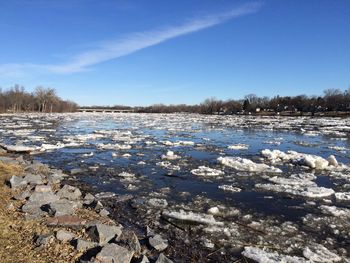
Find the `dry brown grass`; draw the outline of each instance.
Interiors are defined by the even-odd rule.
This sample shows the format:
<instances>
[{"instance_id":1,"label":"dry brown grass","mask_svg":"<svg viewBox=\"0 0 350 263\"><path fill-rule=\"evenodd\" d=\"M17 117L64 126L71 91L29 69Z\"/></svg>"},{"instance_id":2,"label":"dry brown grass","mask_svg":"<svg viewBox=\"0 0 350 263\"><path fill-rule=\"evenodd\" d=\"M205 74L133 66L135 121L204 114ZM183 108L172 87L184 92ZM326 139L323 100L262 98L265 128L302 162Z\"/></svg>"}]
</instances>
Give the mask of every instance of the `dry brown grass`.
<instances>
[{"instance_id":1,"label":"dry brown grass","mask_svg":"<svg viewBox=\"0 0 350 263\"><path fill-rule=\"evenodd\" d=\"M33 239L36 234L53 233L55 229L49 228L38 221L26 221L20 213L16 211L21 205L22 202L11 200L14 192L2 183L0 185L0 261L3 263L9 263L13 262L20 263L31 263L58 262L62 263L71 262L75 262L81 254L77 252L68 244L62 244L57 241L44 248L36 248L33 244ZM22 167L15 165L8 165L0 162L0 177L3 182L14 174L18 174L22 172ZM7 207L11 202L14 206L13 211Z\"/></svg>"},{"instance_id":2,"label":"dry brown grass","mask_svg":"<svg viewBox=\"0 0 350 263\"><path fill-rule=\"evenodd\" d=\"M23 168L19 165L11 164L7 164L3 162L0 161L0 184L3 185L5 181L9 180L10 179L12 175L17 175L23 172Z\"/></svg>"}]
</instances>

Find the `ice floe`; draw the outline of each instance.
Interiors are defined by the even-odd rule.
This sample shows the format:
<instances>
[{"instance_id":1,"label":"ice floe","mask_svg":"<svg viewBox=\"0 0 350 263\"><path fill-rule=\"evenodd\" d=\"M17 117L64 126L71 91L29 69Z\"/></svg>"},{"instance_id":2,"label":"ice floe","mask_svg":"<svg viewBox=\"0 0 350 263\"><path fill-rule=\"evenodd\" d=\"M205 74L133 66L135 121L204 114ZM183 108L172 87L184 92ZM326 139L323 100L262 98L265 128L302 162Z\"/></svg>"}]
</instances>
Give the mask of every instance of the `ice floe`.
<instances>
[{"instance_id":1,"label":"ice floe","mask_svg":"<svg viewBox=\"0 0 350 263\"><path fill-rule=\"evenodd\" d=\"M242 255L259 263L302 263L311 262L302 257L292 256L280 254L276 252L269 252L255 247L251 247L247 246L249 247L245 247L243 253L242 251Z\"/></svg>"},{"instance_id":2,"label":"ice floe","mask_svg":"<svg viewBox=\"0 0 350 263\"><path fill-rule=\"evenodd\" d=\"M308 167L312 169L320 170L331 169L339 165L336 159L333 155L330 155L327 160L319 156L315 155L301 153L294 151L289 151L285 152L278 150L265 149L260 152L263 156L273 163L291 163L295 165L300 165Z\"/></svg>"},{"instance_id":3,"label":"ice floe","mask_svg":"<svg viewBox=\"0 0 350 263\"><path fill-rule=\"evenodd\" d=\"M164 216L168 218L172 218L177 220L189 222L194 223L210 225L216 225L220 226L223 225L223 222L216 221L213 215L202 214L191 212L193 211L187 211L189 212L182 210L178 211L164 211L161 216Z\"/></svg>"},{"instance_id":4,"label":"ice floe","mask_svg":"<svg viewBox=\"0 0 350 263\"><path fill-rule=\"evenodd\" d=\"M342 208L334 206L321 205L320 207L319 207L321 211L325 214L331 215L337 217L339 217L350 218L350 209L346 208Z\"/></svg>"},{"instance_id":5,"label":"ice floe","mask_svg":"<svg viewBox=\"0 0 350 263\"><path fill-rule=\"evenodd\" d=\"M191 173L198 176L217 176L224 175L224 172L220 170L204 166L201 166L196 169L191 170Z\"/></svg>"},{"instance_id":6,"label":"ice floe","mask_svg":"<svg viewBox=\"0 0 350 263\"><path fill-rule=\"evenodd\" d=\"M234 186L232 185L219 185L218 188L219 189L230 192L238 192L242 191L242 189Z\"/></svg>"},{"instance_id":7,"label":"ice floe","mask_svg":"<svg viewBox=\"0 0 350 263\"><path fill-rule=\"evenodd\" d=\"M304 257L308 259L312 262L319 263L325 263L338 262L342 260L342 258L336 254L330 251L325 247L323 245L317 244L315 245L309 248L309 246L304 249L303 252Z\"/></svg>"},{"instance_id":8,"label":"ice floe","mask_svg":"<svg viewBox=\"0 0 350 263\"><path fill-rule=\"evenodd\" d=\"M229 144L228 149L235 150L247 150L249 147L249 145L243 144L232 144L234 145L230 145Z\"/></svg>"},{"instance_id":9,"label":"ice floe","mask_svg":"<svg viewBox=\"0 0 350 263\"><path fill-rule=\"evenodd\" d=\"M248 159L243 158L239 157L220 157L216 160L221 164L232 168L239 171L259 172L263 172L280 173L283 171L278 168L275 168L275 167L260 163L256 163Z\"/></svg>"},{"instance_id":10,"label":"ice floe","mask_svg":"<svg viewBox=\"0 0 350 263\"><path fill-rule=\"evenodd\" d=\"M336 200L339 201L350 201L350 192L339 192L335 193Z\"/></svg>"},{"instance_id":11,"label":"ice floe","mask_svg":"<svg viewBox=\"0 0 350 263\"><path fill-rule=\"evenodd\" d=\"M167 153L162 155L161 158L164 159L171 160L175 160L180 158L181 157L177 155L172 151L167 151Z\"/></svg>"}]
</instances>

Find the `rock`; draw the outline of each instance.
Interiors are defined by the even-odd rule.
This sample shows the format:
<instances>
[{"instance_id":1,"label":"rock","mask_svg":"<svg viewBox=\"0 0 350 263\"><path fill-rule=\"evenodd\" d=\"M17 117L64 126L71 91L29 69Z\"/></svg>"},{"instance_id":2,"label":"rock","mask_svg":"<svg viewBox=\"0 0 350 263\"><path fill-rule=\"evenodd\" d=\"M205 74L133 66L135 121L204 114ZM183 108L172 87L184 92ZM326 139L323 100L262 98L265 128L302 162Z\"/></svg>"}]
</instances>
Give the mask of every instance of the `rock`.
<instances>
[{"instance_id":1,"label":"rock","mask_svg":"<svg viewBox=\"0 0 350 263\"><path fill-rule=\"evenodd\" d=\"M109 211L103 208L103 209L100 210L99 214L102 216L106 217L111 213Z\"/></svg>"},{"instance_id":2,"label":"rock","mask_svg":"<svg viewBox=\"0 0 350 263\"><path fill-rule=\"evenodd\" d=\"M64 198L70 200L78 200L81 198L82 194L80 190L76 187L68 185L64 185L57 193L57 194L60 198Z\"/></svg>"},{"instance_id":3,"label":"rock","mask_svg":"<svg viewBox=\"0 0 350 263\"><path fill-rule=\"evenodd\" d=\"M79 216L68 215L65 215L61 216L57 216L52 218L48 218L45 223L49 226L59 226L73 228L78 229L85 226L86 224L86 220L84 220L78 217Z\"/></svg>"},{"instance_id":4,"label":"rock","mask_svg":"<svg viewBox=\"0 0 350 263\"><path fill-rule=\"evenodd\" d=\"M112 243L113 244L108 244L103 247L100 253L97 254L95 262L104 263L130 263L132 259L133 255L133 252L131 252L125 248L122 247Z\"/></svg>"},{"instance_id":5,"label":"rock","mask_svg":"<svg viewBox=\"0 0 350 263\"><path fill-rule=\"evenodd\" d=\"M12 176L9 182L10 182L11 189L12 188L17 188L22 187L27 185L27 183L24 179L24 178L17 176Z\"/></svg>"},{"instance_id":6,"label":"rock","mask_svg":"<svg viewBox=\"0 0 350 263\"><path fill-rule=\"evenodd\" d=\"M43 193L52 192L52 190L51 186L47 185L36 185L35 190L33 191Z\"/></svg>"},{"instance_id":7,"label":"rock","mask_svg":"<svg viewBox=\"0 0 350 263\"><path fill-rule=\"evenodd\" d=\"M147 256L143 255L142 256L136 263L150 263L149 258L148 260Z\"/></svg>"},{"instance_id":8,"label":"rock","mask_svg":"<svg viewBox=\"0 0 350 263\"><path fill-rule=\"evenodd\" d=\"M16 161L18 161L18 163L23 164L25 163L25 161L22 155L18 157L17 156Z\"/></svg>"},{"instance_id":9,"label":"rock","mask_svg":"<svg viewBox=\"0 0 350 263\"><path fill-rule=\"evenodd\" d=\"M36 219L46 215L47 213L41 209L42 204L40 203L42 202L32 201L28 201L27 203L23 205L21 209L25 214L26 221L27 220Z\"/></svg>"},{"instance_id":10,"label":"rock","mask_svg":"<svg viewBox=\"0 0 350 263\"><path fill-rule=\"evenodd\" d=\"M5 163L8 164L13 164L15 165L20 163L15 159L10 157L8 157L4 156L0 156L0 161ZM1 144L0 146L1 148Z\"/></svg>"},{"instance_id":11,"label":"rock","mask_svg":"<svg viewBox=\"0 0 350 263\"><path fill-rule=\"evenodd\" d=\"M84 198L83 200L83 204L88 206L92 204L95 200L95 198L92 194L88 193L87 193Z\"/></svg>"},{"instance_id":12,"label":"rock","mask_svg":"<svg viewBox=\"0 0 350 263\"><path fill-rule=\"evenodd\" d=\"M154 236L149 238L149 245L158 251L162 251L166 249L168 246L168 241L164 239L159 235L158 234Z\"/></svg>"},{"instance_id":13,"label":"rock","mask_svg":"<svg viewBox=\"0 0 350 263\"><path fill-rule=\"evenodd\" d=\"M48 183L52 184L56 184L61 182L64 178L64 175L59 173L51 173L53 174L48 174L47 177Z\"/></svg>"},{"instance_id":14,"label":"rock","mask_svg":"<svg viewBox=\"0 0 350 263\"><path fill-rule=\"evenodd\" d=\"M46 173L50 170L48 166L36 161L33 161L33 163L29 165L25 168L25 171L28 173L35 174L39 174Z\"/></svg>"},{"instance_id":15,"label":"rock","mask_svg":"<svg viewBox=\"0 0 350 263\"><path fill-rule=\"evenodd\" d=\"M126 195L119 195L115 197L114 196L114 201L117 203L121 202L125 202L132 199L133 197L133 196L129 194L124 194Z\"/></svg>"},{"instance_id":16,"label":"rock","mask_svg":"<svg viewBox=\"0 0 350 263\"><path fill-rule=\"evenodd\" d=\"M173 263L173 261L172 261L168 258L162 253L161 253L158 258L156 262L154 263Z\"/></svg>"},{"instance_id":17,"label":"rock","mask_svg":"<svg viewBox=\"0 0 350 263\"><path fill-rule=\"evenodd\" d=\"M76 240L75 241L75 249L77 249L79 251L84 251L98 246L98 244L94 242L87 241L82 239L78 239Z\"/></svg>"},{"instance_id":18,"label":"rock","mask_svg":"<svg viewBox=\"0 0 350 263\"><path fill-rule=\"evenodd\" d=\"M63 199L56 201L49 204L45 206L44 210L48 212L51 215L60 216L65 215L69 215L74 214L75 209L83 207L81 206L83 205L79 202L70 201L66 199Z\"/></svg>"},{"instance_id":19,"label":"rock","mask_svg":"<svg viewBox=\"0 0 350 263\"><path fill-rule=\"evenodd\" d=\"M112 226L98 223L88 228L87 233L91 239L95 242L97 242L101 245L103 245L107 243L115 237L119 237L122 233L122 227L120 226Z\"/></svg>"},{"instance_id":20,"label":"rock","mask_svg":"<svg viewBox=\"0 0 350 263\"><path fill-rule=\"evenodd\" d=\"M29 184L34 185L43 184L43 181L41 176L36 174L26 174L24 178L25 181Z\"/></svg>"},{"instance_id":21,"label":"rock","mask_svg":"<svg viewBox=\"0 0 350 263\"><path fill-rule=\"evenodd\" d=\"M37 235L35 238L35 242L34 242L36 246L46 246L53 242L54 240L54 236L50 234L46 234L44 235Z\"/></svg>"},{"instance_id":22,"label":"rock","mask_svg":"<svg viewBox=\"0 0 350 263\"><path fill-rule=\"evenodd\" d=\"M139 241L136 235L133 231L123 231L121 235L118 240L118 244L120 244L127 248L131 251L137 256L141 255L141 246Z\"/></svg>"},{"instance_id":23,"label":"rock","mask_svg":"<svg viewBox=\"0 0 350 263\"><path fill-rule=\"evenodd\" d=\"M75 237L75 235L70 232L63 230L58 230L56 234L56 237L59 241L64 242L68 242L74 239Z\"/></svg>"},{"instance_id":24,"label":"rock","mask_svg":"<svg viewBox=\"0 0 350 263\"><path fill-rule=\"evenodd\" d=\"M39 192L35 192L29 197L29 201L41 203L41 205L48 204L55 201L59 200L59 197L51 192L42 192L44 193Z\"/></svg>"},{"instance_id":25,"label":"rock","mask_svg":"<svg viewBox=\"0 0 350 263\"><path fill-rule=\"evenodd\" d=\"M154 230L152 229L148 226L146 226L146 236L149 237L156 235L155 234Z\"/></svg>"},{"instance_id":26,"label":"rock","mask_svg":"<svg viewBox=\"0 0 350 263\"><path fill-rule=\"evenodd\" d=\"M102 208L103 210L103 204L99 201L95 200L90 206L92 208L97 212L99 212Z\"/></svg>"},{"instance_id":27,"label":"rock","mask_svg":"<svg viewBox=\"0 0 350 263\"><path fill-rule=\"evenodd\" d=\"M22 192L14 196L13 195L13 199L18 200L24 200L28 198L31 194L29 191L26 191Z\"/></svg>"}]
</instances>

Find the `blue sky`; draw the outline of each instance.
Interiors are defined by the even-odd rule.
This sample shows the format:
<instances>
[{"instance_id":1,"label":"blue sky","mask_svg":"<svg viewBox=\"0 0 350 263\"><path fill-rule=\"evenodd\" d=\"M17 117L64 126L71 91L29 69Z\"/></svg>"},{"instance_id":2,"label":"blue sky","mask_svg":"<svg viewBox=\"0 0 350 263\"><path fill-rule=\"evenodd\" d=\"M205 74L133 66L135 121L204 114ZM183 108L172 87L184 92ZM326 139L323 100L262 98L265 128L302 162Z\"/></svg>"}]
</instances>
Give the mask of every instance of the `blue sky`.
<instances>
[{"instance_id":1,"label":"blue sky","mask_svg":"<svg viewBox=\"0 0 350 263\"><path fill-rule=\"evenodd\" d=\"M215 97L219 99L240 98L247 94L254 93L260 96L289 95L318 95L329 88L349 89L350 82L350 0L305 0L237 1L231 0L179 0L175 1L153 0L12 0L0 2L0 85L4 90L18 82L31 92L38 85L55 88L59 96L76 101L82 105L148 105L156 103L179 103L196 104L208 97Z\"/></svg>"}]
</instances>

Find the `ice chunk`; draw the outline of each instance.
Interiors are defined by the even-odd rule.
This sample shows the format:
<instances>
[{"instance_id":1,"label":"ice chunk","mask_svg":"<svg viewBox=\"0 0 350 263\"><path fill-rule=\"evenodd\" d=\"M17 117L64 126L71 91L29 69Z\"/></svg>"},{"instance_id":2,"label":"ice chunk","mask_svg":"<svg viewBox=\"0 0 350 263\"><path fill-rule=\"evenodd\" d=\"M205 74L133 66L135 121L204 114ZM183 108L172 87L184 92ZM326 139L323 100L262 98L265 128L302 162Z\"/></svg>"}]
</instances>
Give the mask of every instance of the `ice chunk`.
<instances>
[{"instance_id":1,"label":"ice chunk","mask_svg":"<svg viewBox=\"0 0 350 263\"><path fill-rule=\"evenodd\" d=\"M17 145L7 145L1 144L0 147L8 151L9 152L13 152L20 153L25 152L29 153L30 152L39 151L40 149L40 147L33 146Z\"/></svg>"},{"instance_id":2,"label":"ice chunk","mask_svg":"<svg viewBox=\"0 0 350 263\"><path fill-rule=\"evenodd\" d=\"M59 143L55 144L42 144L41 147L40 151L45 151L57 149L64 148L65 146L65 144L63 143Z\"/></svg>"},{"instance_id":3,"label":"ice chunk","mask_svg":"<svg viewBox=\"0 0 350 263\"><path fill-rule=\"evenodd\" d=\"M218 188L224 190L224 191L235 192L239 192L243 189L237 188L239 187L235 187L232 185L222 185L218 186Z\"/></svg>"},{"instance_id":4,"label":"ice chunk","mask_svg":"<svg viewBox=\"0 0 350 263\"><path fill-rule=\"evenodd\" d=\"M312 198L322 198L330 196L334 194L334 190L329 188L314 186L308 186L306 187L302 185L293 185L273 184L256 184L255 187L261 189L274 192L283 193L299 196L307 197Z\"/></svg>"},{"instance_id":5,"label":"ice chunk","mask_svg":"<svg viewBox=\"0 0 350 263\"><path fill-rule=\"evenodd\" d=\"M336 200L341 201L350 201L350 192L337 192L339 193L335 193Z\"/></svg>"},{"instance_id":6,"label":"ice chunk","mask_svg":"<svg viewBox=\"0 0 350 263\"><path fill-rule=\"evenodd\" d=\"M213 215L202 214L198 214L190 211L187 212L183 210L178 211L180 212L172 211L173 212L165 211L161 214L166 217L184 221L201 224L214 225L223 225L223 222L216 221Z\"/></svg>"},{"instance_id":7,"label":"ice chunk","mask_svg":"<svg viewBox=\"0 0 350 263\"><path fill-rule=\"evenodd\" d=\"M323 263L338 262L342 260L343 259L336 254L330 251L326 248L323 246L319 244L318 244L313 247L306 247L303 251L303 253L304 257L316 263Z\"/></svg>"},{"instance_id":8,"label":"ice chunk","mask_svg":"<svg viewBox=\"0 0 350 263\"><path fill-rule=\"evenodd\" d=\"M176 165L174 165L168 161L164 161L156 163L156 165L166 168L170 170L174 170L177 171L181 169L180 166Z\"/></svg>"},{"instance_id":9,"label":"ice chunk","mask_svg":"<svg viewBox=\"0 0 350 263\"><path fill-rule=\"evenodd\" d=\"M249 145L243 144L236 144L228 146L228 149L235 150L245 150L249 148Z\"/></svg>"},{"instance_id":10,"label":"ice chunk","mask_svg":"<svg viewBox=\"0 0 350 263\"><path fill-rule=\"evenodd\" d=\"M252 247L245 247L243 253L242 251L242 255L255 261L259 263L303 263L310 262L303 258L294 256L283 255L276 252L268 252L264 250L258 248Z\"/></svg>"},{"instance_id":11,"label":"ice chunk","mask_svg":"<svg viewBox=\"0 0 350 263\"><path fill-rule=\"evenodd\" d=\"M329 165L338 166L338 162L335 157L334 155L330 155L328 158Z\"/></svg>"},{"instance_id":12,"label":"ice chunk","mask_svg":"<svg viewBox=\"0 0 350 263\"><path fill-rule=\"evenodd\" d=\"M120 173L118 175L119 177L128 178L133 178L135 175L131 173L125 172Z\"/></svg>"},{"instance_id":13,"label":"ice chunk","mask_svg":"<svg viewBox=\"0 0 350 263\"><path fill-rule=\"evenodd\" d=\"M202 176L216 176L223 175L224 173L223 171L211 168L205 166L201 166L196 169L191 170L191 173L195 175Z\"/></svg>"},{"instance_id":14,"label":"ice chunk","mask_svg":"<svg viewBox=\"0 0 350 263\"><path fill-rule=\"evenodd\" d=\"M218 215L220 212L218 207L211 207L208 211L207 210L208 214L214 215Z\"/></svg>"},{"instance_id":15,"label":"ice chunk","mask_svg":"<svg viewBox=\"0 0 350 263\"><path fill-rule=\"evenodd\" d=\"M320 207L321 211L325 214L329 214L334 216L337 217L350 218L350 209L345 208L341 208L334 206L321 205Z\"/></svg>"},{"instance_id":16,"label":"ice chunk","mask_svg":"<svg viewBox=\"0 0 350 263\"><path fill-rule=\"evenodd\" d=\"M279 150L273 150L265 149L261 151L262 155L273 163L279 163L277 162L286 163L291 163L297 165L301 165L306 166L312 169L321 170L330 169L330 166L338 166L338 163L336 159L333 155L329 156L328 160L325 159L319 156L315 155L300 153L293 151L287 151L286 153Z\"/></svg>"},{"instance_id":17,"label":"ice chunk","mask_svg":"<svg viewBox=\"0 0 350 263\"><path fill-rule=\"evenodd\" d=\"M282 171L278 168L264 164L256 163L248 159L243 158L239 157L219 157L217 161L223 165L233 168L236 170L240 171L259 172L266 172L281 173Z\"/></svg>"},{"instance_id":18,"label":"ice chunk","mask_svg":"<svg viewBox=\"0 0 350 263\"><path fill-rule=\"evenodd\" d=\"M181 157L173 153L175 152L172 151L167 151L167 152L166 154L161 156L162 159L173 160L180 158Z\"/></svg>"}]
</instances>

